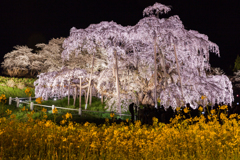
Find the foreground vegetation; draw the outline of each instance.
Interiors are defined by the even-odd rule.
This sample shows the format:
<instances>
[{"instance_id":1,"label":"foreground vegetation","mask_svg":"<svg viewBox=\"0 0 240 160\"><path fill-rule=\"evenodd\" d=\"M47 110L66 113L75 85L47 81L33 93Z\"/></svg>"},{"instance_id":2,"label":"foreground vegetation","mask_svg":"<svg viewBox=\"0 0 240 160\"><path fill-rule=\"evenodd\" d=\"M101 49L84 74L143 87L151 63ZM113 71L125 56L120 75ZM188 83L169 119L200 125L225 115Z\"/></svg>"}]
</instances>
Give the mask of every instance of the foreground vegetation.
<instances>
[{"instance_id":1,"label":"foreground vegetation","mask_svg":"<svg viewBox=\"0 0 240 160\"><path fill-rule=\"evenodd\" d=\"M127 119L119 124L117 124L113 121L115 116L108 114L109 118L94 118L98 120L89 123L91 119L94 120L93 115L80 116L74 116L73 113L65 113L59 110L54 110L53 113L48 113L47 109L37 106L35 111L29 111L28 105L16 108L16 104L8 106L8 97L12 95L11 88L6 94L0 94L0 105L1 109L0 126L0 158L5 159L21 160L32 159L86 159L180 159L239 159L240 141L240 116L234 114L227 118L225 112L219 112L219 110L226 110L226 106L220 106L218 110L211 110L211 114L206 117L202 115L198 117L187 119L183 119L184 113L190 112L186 109L182 110L177 109L178 115L168 124L158 123L157 119L153 118L154 122L152 126L146 125L141 125L141 121L136 121L132 123ZM12 91L21 93L20 97L26 96L26 87L22 90L12 87ZM55 105L66 105L67 99L60 101L51 101L51 103L59 103ZM94 110L104 108L99 104L95 104L100 100L94 99L92 106L99 105L99 107ZM38 100L34 103L46 103ZM27 91L28 96L33 89ZM77 121L77 117L83 118ZM31 92L32 96L34 96L34 92ZM102 122L94 123L101 120Z\"/></svg>"},{"instance_id":2,"label":"foreground vegetation","mask_svg":"<svg viewBox=\"0 0 240 160\"><path fill-rule=\"evenodd\" d=\"M0 157L3 159L77 159L239 159L240 139L240 117L236 115L231 115L228 120L225 114L221 113L220 118L223 124L221 125L218 120L217 115L214 114L208 117L208 123L205 122L205 117L193 118L181 121L182 115L180 114L168 124L158 123L157 119L153 118L154 124L151 126L141 125L140 120L133 123L127 121L120 124L112 123L110 126L109 122L113 120L106 119L104 124L98 125L86 122L85 124L74 123L70 121L72 115L67 113L63 118L61 125L57 125L53 122L47 119L46 110L43 108L41 112L42 116L42 120L37 119L33 120L32 116L34 111L27 115L29 119L25 122L21 122L17 120L15 115L9 110L6 113L10 115L10 119L0 118L0 140L1 148ZM53 113L54 117L57 111L57 109Z\"/></svg>"}]
</instances>

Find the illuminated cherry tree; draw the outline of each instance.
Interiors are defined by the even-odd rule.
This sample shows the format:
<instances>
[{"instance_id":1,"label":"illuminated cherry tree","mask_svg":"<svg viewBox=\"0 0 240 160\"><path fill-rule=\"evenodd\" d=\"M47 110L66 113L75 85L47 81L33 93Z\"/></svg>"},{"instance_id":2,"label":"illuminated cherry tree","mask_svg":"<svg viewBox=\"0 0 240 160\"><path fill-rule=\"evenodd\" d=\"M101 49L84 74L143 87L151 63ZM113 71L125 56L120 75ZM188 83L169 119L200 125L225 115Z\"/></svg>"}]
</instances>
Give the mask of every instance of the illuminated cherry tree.
<instances>
[{"instance_id":1,"label":"illuminated cherry tree","mask_svg":"<svg viewBox=\"0 0 240 160\"><path fill-rule=\"evenodd\" d=\"M147 7L142 14L149 16L142 19L134 26L122 26L114 22L102 22L98 24L92 24L85 29L76 29L74 26L70 31L70 36L64 40L63 46L62 59L67 60L72 55L85 57L85 65L81 69L85 70L89 81L91 80L97 92L107 96L106 102L109 110L112 109L121 113L118 102L122 107L122 111L128 110L128 105L133 101L138 103L155 105L156 99L160 100L162 105L167 109L170 105L174 108L189 102L194 109L201 101L201 96L205 95L208 103L222 102L231 104L233 100L233 95L232 84L226 75L207 75L206 71L210 70L209 57L209 52L215 53L220 57L218 45L208 40L208 36L193 30L186 30L180 19L177 15L160 19L155 14L162 14L170 11L170 7L163 5L157 2L153 6ZM153 93L156 88L156 94Z\"/></svg>"}]
</instances>

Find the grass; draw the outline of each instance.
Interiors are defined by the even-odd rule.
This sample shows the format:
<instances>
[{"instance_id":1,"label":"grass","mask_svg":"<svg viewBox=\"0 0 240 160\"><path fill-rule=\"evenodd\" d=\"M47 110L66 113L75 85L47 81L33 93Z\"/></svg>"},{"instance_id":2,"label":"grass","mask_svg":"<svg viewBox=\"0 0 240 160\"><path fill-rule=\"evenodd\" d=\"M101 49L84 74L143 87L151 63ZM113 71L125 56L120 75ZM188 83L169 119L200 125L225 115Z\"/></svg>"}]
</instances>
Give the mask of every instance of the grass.
<instances>
[{"instance_id":1,"label":"grass","mask_svg":"<svg viewBox=\"0 0 240 160\"><path fill-rule=\"evenodd\" d=\"M16 83L23 82L26 86L27 87L23 89L20 89L16 87L0 86L0 95L4 93L7 99L7 104L5 104L4 108L1 108L0 117L4 117L8 118L11 116L7 116L6 111L7 109L12 110L12 113L15 114L17 119L21 121L27 121L28 117L27 118L27 114L30 114L30 105L28 104L20 103L19 108L16 107L16 102L14 101L13 100L11 105L9 105L9 97L15 98L16 97L21 98L26 97L26 101L28 98L25 93L25 89L29 87L32 93L32 97L35 97L35 91L34 86L33 84L35 79L12 78ZM85 97L82 97L81 101L82 115L83 116L78 116L78 111L68 110L62 109L58 109L58 113L56 117L56 123L59 124L62 119L62 115L67 113L67 112L72 114L73 116L72 121L78 123L84 124L85 122L94 123L98 125L103 124L104 124L105 120L105 118L111 118L109 113L87 112L83 111L85 110ZM68 107L68 97L63 98L56 101L50 99L47 101L43 101L42 104L50 106L54 105L58 107L70 108L77 109L79 108L79 98L76 99L75 106L73 106L73 101L74 101L72 96L70 96L70 104ZM107 112L105 108L105 103L101 104L101 100L97 97L92 97L92 106L88 105L87 110L94 111ZM41 119L41 115L39 111L43 108L40 106L34 106L34 110L35 112L33 116L33 119ZM47 120L49 120L54 121L54 117L52 113L51 112L52 108L44 107L48 110L47 116L48 116ZM1 77L0 75L0 83L5 84L6 84L7 80L12 79L8 77ZM121 116L122 121L123 120L129 119L132 117L128 116ZM24 112L21 109L24 107L29 110ZM115 118L120 118L120 116L115 114ZM34 98L32 101L35 104L37 104ZM130 114L129 110L128 112L122 113L123 114Z\"/></svg>"}]
</instances>

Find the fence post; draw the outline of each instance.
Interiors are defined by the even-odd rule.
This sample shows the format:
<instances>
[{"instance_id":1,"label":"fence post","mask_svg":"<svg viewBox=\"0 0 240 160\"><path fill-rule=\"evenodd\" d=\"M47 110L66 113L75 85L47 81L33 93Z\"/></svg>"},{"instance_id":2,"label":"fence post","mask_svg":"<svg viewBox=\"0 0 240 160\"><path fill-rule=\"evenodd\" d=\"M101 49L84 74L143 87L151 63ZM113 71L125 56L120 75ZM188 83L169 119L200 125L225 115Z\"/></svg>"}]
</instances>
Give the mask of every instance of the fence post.
<instances>
[{"instance_id":1,"label":"fence post","mask_svg":"<svg viewBox=\"0 0 240 160\"><path fill-rule=\"evenodd\" d=\"M19 101L18 97L16 97L17 107L18 109L19 105Z\"/></svg>"},{"instance_id":2,"label":"fence post","mask_svg":"<svg viewBox=\"0 0 240 160\"><path fill-rule=\"evenodd\" d=\"M55 107L56 106L52 105L52 114L53 112L53 111Z\"/></svg>"},{"instance_id":3,"label":"fence post","mask_svg":"<svg viewBox=\"0 0 240 160\"><path fill-rule=\"evenodd\" d=\"M29 102L31 102L31 95L29 98Z\"/></svg>"},{"instance_id":4,"label":"fence post","mask_svg":"<svg viewBox=\"0 0 240 160\"><path fill-rule=\"evenodd\" d=\"M12 99L12 97L9 97L9 105L11 105Z\"/></svg>"},{"instance_id":5,"label":"fence post","mask_svg":"<svg viewBox=\"0 0 240 160\"><path fill-rule=\"evenodd\" d=\"M31 102L30 105L30 110L33 110L33 102Z\"/></svg>"},{"instance_id":6,"label":"fence post","mask_svg":"<svg viewBox=\"0 0 240 160\"><path fill-rule=\"evenodd\" d=\"M81 117L82 112L81 108L79 108L79 114Z\"/></svg>"}]
</instances>

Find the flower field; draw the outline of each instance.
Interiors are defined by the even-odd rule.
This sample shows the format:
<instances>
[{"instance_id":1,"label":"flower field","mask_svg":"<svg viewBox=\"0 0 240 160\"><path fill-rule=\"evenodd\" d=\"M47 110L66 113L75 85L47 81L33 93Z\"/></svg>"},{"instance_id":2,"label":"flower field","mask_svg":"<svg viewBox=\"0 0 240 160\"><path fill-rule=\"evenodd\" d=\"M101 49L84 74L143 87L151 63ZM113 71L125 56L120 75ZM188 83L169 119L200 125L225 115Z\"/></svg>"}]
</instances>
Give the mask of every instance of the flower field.
<instances>
[{"instance_id":1,"label":"flower field","mask_svg":"<svg viewBox=\"0 0 240 160\"><path fill-rule=\"evenodd\" d=\"M119 124L113 123L111 126L107 118L105 124L97 126L91 123L80 124L70 122L71 114L67 114L63 116L64 120L61 121L61 125L57 125L53 122L46 119L46 110L42 109L42 120L37 119L33 121L32 117L33 111L28 116L28 122L19 122L13 114L9 120L4 117L0 119L0 141L1 147L0 155L1 159L62 159L239 159L240 139L240 116L233 114L228 119L223 112L218 116L216 112L207 117L208 121L206 124L206 118L203 116L182 120L182 115L181 113L172 120L170 124L158 123L157 119L153 118L154 123L152 126L146 125L142 126L140 120L133 123L129 122ZM1 105L4 105L4 94L1 97ZM8 114L11 114L11 110L7 110ZM115 117L112 113L111 117ZM58 111L56 110L54 114Z\"/></svg>"}]
</instances>

